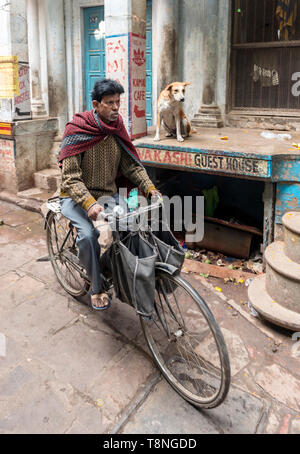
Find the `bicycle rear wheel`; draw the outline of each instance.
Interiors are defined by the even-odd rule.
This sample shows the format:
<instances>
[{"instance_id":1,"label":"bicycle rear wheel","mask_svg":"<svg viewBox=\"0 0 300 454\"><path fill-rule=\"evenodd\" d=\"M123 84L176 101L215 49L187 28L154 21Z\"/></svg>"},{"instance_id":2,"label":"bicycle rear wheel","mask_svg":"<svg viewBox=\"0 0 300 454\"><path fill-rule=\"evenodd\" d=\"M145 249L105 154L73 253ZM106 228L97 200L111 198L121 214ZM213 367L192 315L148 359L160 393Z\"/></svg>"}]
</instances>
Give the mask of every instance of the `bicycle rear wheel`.
<instances>
[{"instance_id":1,"label":"bicycle rear wheel","mask_svg":"<svg viewBox=\"0 0 300 454\"><path fill-rule=\"evenodd\" d=\"M52 266L58 280L64 289L70 294L75 297L83 296L89 289L90 285L87 276L83 267L81 267L77 257L76 236L75 228L71 225L69 220L60 213L51 212L47 220L47 225L46 230L48 251Z\"/></svg>"},{"instance_id":2,"label":"bicycle rear wheel","mask_svg":"<svg viewBox=\"0 0 300 454\"><path fill-rule=\"evenodd\" d=\"M155 312L153 321L141 320L142 328L149 347L158 366L164 376L175 390L185 399L197 407L212 408L221 404L228 393L230 382L230 369L229 358L224 338L210 310L204 301L188 282L179 276L173 276L159 269L156 274Z\"/></svg>"}]
</instances>

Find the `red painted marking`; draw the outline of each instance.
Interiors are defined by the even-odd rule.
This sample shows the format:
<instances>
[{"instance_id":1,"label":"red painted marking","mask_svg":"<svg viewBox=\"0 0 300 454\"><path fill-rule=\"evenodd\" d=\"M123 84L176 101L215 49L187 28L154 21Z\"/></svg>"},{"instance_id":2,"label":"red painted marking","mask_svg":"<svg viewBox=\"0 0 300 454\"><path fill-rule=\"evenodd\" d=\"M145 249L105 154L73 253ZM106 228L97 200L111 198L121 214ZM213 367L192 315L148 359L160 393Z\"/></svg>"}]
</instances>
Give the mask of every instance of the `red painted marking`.
<instances>
[{"instance_id":1,"label":"red painted marking","mask_svg":"<svg viewBox=\"0 0 300 454\"><path fill-rule=\"evenodd\" d=\"M280 430L280 434L287 434L288 432L289 426L289 422L291 418L291 414L287 414L284 418L283 423Z\"/></svg>"},{"instance_id":2,"label":"red painted marking","mask_svg":"<svg viewBox=\"0 0 300 454\"><path fill-rule=\"evenodd\" d=\"M140 118L145 116L145 111L144 109L142 110L139 109L137 105L135 105L134 108L134 112L137 118Z\"/></svg>"}]
</instances>

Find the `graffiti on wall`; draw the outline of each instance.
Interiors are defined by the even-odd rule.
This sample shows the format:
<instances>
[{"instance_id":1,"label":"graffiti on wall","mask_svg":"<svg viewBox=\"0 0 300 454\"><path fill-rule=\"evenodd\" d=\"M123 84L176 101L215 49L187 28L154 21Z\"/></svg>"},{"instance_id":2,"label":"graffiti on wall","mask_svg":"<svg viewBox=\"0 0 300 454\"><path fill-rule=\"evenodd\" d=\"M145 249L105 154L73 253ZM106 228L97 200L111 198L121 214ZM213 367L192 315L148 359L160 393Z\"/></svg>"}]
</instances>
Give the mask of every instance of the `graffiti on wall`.
<instances>
[{"instance_id":1,"label":"graffiti on wall","mask_svg":"<svg viewBox=\"0 0 300 454\"><path fill-rule=\"evenodd\" d=\"M107 77L118 81L124 87L125 93L121 95L121 102L120 113L123 117L124 123L130 134L131 139L143 136L147 134L146 119L146 38L131 33L124 35L106 37L106 73Z\"/></svg>"},{"instance_id":2,"label":"graffiti on wall","mask_svg":"<svg viewBox=\"0 0 300 454\"><path fill-rule=\"evenodd\" d=\"M131 63L130 94L131 113L130 117L131 121L131 137L135 138L143 136L147 134L146 117L146 38L133 34L131 34L130 59Z\"/></svg>"},{"instance_id":3,"label":"graffiti on wall","mask_svg":"<svg viewBox=\"0 0 300 454\"><path fill-rule=\"evenodd\" d=\"M121 100L120 113L122 115L124 122L126 128L128 128L129 105L129 88L128 79L129 75L128 66L128 35L123 35L119 36L113 36L106 39L106 77L117 81L124 87L125 93L121 96Z\"/></svg>"},{"instance_id":4,"label":"graffiti on wall","mask_svg":"<svg viewBox=\"0 0 300 454\"><path fill-rule=\"evenodd\" d=\"M15 141L11 140L0 139L0 172L4 171L9 173L15 169L15 157L14 142Z\"/></svg>"}]
</instances>

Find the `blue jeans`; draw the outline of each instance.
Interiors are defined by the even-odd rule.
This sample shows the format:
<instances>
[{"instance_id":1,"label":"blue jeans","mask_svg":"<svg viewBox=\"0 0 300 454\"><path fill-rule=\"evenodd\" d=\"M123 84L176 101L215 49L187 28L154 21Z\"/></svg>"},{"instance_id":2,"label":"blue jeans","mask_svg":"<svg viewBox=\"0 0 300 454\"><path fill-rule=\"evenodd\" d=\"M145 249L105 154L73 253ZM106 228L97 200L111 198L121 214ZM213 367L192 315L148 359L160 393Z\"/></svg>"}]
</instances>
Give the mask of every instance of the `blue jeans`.
<instances>
[{"instance_id":1,"label":"blue jeans","mask_svg":"<svg viewBox=\"0 0 300 454\"><path fill-rule=\"evenodd\" d=\"M92 284L92 293L101 293L102 290L103 278L101 274L99 261L101 250L98 240L100 233L94 226L92 221L88 217L87 211L73 201L71 197L64 198L60 198L61 208L62 215L70 220L77 231L77 236L76 243L79 252L78 257L81 264L85 269ZM120 199L118 193L108 198L107 199L104 205L101 197L101 205L104 206L106 212L110 212L116 204L120 204L123 207L127 206L125 201Z\"/></svg>"}]
</instances>

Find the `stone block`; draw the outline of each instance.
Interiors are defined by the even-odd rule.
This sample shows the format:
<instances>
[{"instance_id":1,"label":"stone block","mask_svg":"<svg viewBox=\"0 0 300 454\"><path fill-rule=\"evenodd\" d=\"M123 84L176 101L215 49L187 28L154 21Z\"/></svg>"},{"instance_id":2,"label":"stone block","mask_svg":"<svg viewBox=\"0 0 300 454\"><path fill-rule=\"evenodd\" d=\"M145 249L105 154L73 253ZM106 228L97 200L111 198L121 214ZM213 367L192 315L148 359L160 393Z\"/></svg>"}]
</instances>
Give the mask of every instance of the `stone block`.
<instances>
[{"instance_id":1,"label":"stone block","mask_svg":"<svg viewBox=\"0 0 300 454\"><path fill-rule=\"evenodd\" d=\"M119 415L132 401L138 392L144 389L146 383L148 378L156 369L152 361L139 351L124 349L103 373L99 373L99 375L93 384L90 391L93 398L96 402L99 398L103 404L101 408L103 419L107 423L107 427L113 422L117 420Z\"/></svg>"},{"instance_id":2,"label":"stone block","mask_svg":"<svg viewBox=\"0 0 300 454\"><path fill-rule=\"evenodd\" d=\"M264 389L267 393L280 402L296 411L300 411L300 381L292 375L286 370L277 364L275 364L266 367L256 375L255 379L256 383Z\"/></svg>"},{"instance_id":3,"label":"stone block","mask_svg":"<svg viewBox=\"0 0 300 454\"><path fill-rule=\"evenodd\" d=\"M4 274L12 270L17 269L26 263L34 259L41 257L41 255L45 255L46 251L41 252L41 247L29 243L25 240L17 244L12 242L4 245L0 243L0 255L6 259L0 261L0 275Z\"/></svg>"},{"instance_id":4,"label":"stone block","mask_svg":"<svg viewBox=\"0 0 300 454\"><path fill-rule=\"evenodd\" d=\"M294 262L300 264L300 212L290 212L285 214L282 219L285 228L284 231L284 250L287 256Z\"/></svg>"},{"instance_id":5,"label":"stone block","mask_svg":"<svg viewBox=\"0 0 300 454\"><path fill-rule=\"evenodd\" d=\"M1 306L9 301L9 305L14 307L19 304L26 300L35 298L39 294L43 293L45 285L39 281L29 276L25 275L9 285L5 289L1 288L0 292L0 296Z\"/></svg>"},{"instance_id":6,"label":"stone block","mask_svg":"<svg viewBox=\"0 0 300 454\"><path fill-rule=\"evenodd\" d=\"M0 226L0 244L2 244L4 245L10 242L17 241L21 241L22 239L22 234L18 232L14 229L9 226L5 225L1 225L3 226Z\"/></svg>"},{"instance_id":7,"label":"stone block","mask_svg":"<svg viewBox=\"0 0 300 454\"><path fill-rule=\"evenodd\" d=\"M241 337L225 328L221 329L228 350L231 368L231 375L234 376L249 363L250 359L246 348ZM201 343L201 351L205 358L210 357L213 364L215 364L218 368L219 362L219 358L215 343L213 338L210 336Z\"/></svg>"},{"instance_id":8,"label":"stone block","mask_svg":"<svg viewBox=\"0 0 300 454\"><path fill-rule=\"evenodd\" d=\"M266 275L264 274L255 278L250 284L248 291L249 300L254 309L258 311L261 316L271 322L291 330L300 331L300 314L286 308L282 305L278 303L270 296L266 290Z\"/></svg>"},{"instance_id":9,"label":"stone block","mask_svg":"<svg viewBox=\"0 0 300 454\"><path fill-rule=\"evenodd\" d=\"M284 248L284 243L277 241L268 246L265 252L265 258L267 263L266 272L266 289L268 293L278 304L282 304L287 309L300 313L299 299L300 283L300 269L299 265L286 256Z\"/></svg>"},{"instance_id":10,"label":"stone block","mask_svg":"<svg viewBox=\"0 0 300 454\"><path fill-rule=\"evenodd\" d=\"M61 173L59 170L51 168L47 168L47 169L40 170L39 172L34 173L34 183L37 188L42 189L44 189L55 192L59 186L61 179Z\"/></svg>"},{"instance_id":11,"label":"stone block","mask_svg":"<svg viewBox=\"0 0 300 454\"><path fill-rule=\"evenodd\" d=\"M78 321L65 327L61 325L61 329L51 336L47 336L41 337L42 333L42 329L40 328L39 342L33 337L31 337L35 350L35 356L46 364L55 371L57 379L70 383L74 387L81 392L86 393L90 392L92 385L96 380L101 372L106 369L116 353L123 347L123 342L115 337L114 332L106 326L105 329L97 330L92 329L78 320ZM72 367L69 366L71 358ZM49 319L46 324L49 326ZM54 312L52 312L52 317L54 316ZM43 316L40 312L40 318Z\"/></svg>"},{"instance_id":12,"label":"stone block","mask_svg":"<svg viewBox=\"0 0 300 454\"><path fill-rule=\"evenodd\" d=\"M232 434L248 434L255 433L257 425L260 419L263 407L262 401L251 395L232 386L226 400L219 407L209 410L199 410L192 406L179 396L165 381L161 381L143 404L137 411L134 416L130 418L122 433L127 434L215 434L219 433Z\"/></svg>"},{"instance_id":13,"label":"stone block","mask_svg":"<svg viewBox=\"0 0 300 454\"><path fill-rule=\"evenodd\" d=\"M22 121L17 121L13 123L13 130L14 146L13 159L16 167L8 172L0 172L0 184L2 188L15 192L25 190L34 186L34 182L33 175L36 171L46 167L50 164L50 151L53 139L57 131L58 126L57 119L49 118L45 119L41 119ZM12 171L15 171L15 178L11 178ZM10 178L7 178L8 174Z\"/></svg>"}]
</instances>

